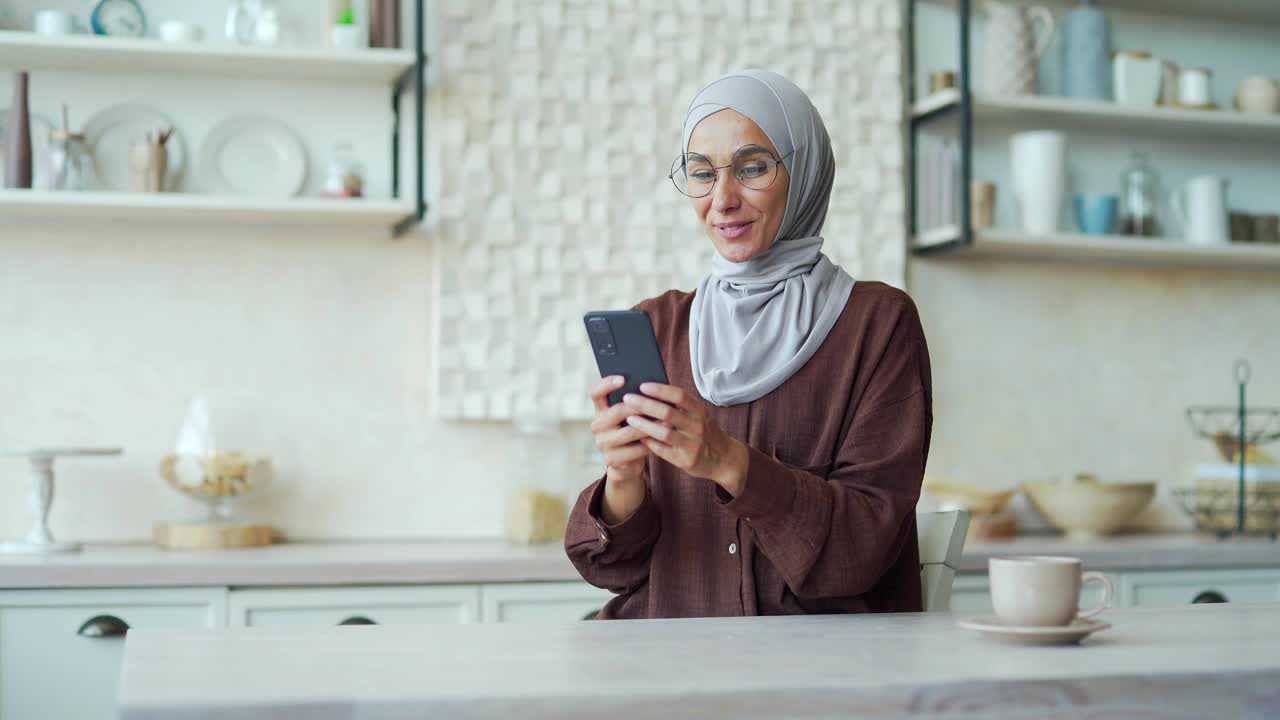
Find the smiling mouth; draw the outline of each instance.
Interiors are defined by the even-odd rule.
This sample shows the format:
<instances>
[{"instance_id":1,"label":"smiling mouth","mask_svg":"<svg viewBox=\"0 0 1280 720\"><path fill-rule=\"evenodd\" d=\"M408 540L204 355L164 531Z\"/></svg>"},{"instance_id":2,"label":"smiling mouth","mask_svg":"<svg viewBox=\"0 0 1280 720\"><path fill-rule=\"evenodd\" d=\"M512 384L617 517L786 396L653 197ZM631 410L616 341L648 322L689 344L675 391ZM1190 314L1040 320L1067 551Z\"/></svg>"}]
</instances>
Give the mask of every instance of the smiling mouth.
<instances>
[{"instance_id":1,"label":"smiling mouth","mask_svg":"<svg viewBox=\"0 0 1280 720\"><path fill-rule=\"evenodd\" d=\"M726 239L735 239L741 237L753 226L755 221L743 221L730 223L716 224L715 227L720 235Z\"/></svg>"}]
</instances>

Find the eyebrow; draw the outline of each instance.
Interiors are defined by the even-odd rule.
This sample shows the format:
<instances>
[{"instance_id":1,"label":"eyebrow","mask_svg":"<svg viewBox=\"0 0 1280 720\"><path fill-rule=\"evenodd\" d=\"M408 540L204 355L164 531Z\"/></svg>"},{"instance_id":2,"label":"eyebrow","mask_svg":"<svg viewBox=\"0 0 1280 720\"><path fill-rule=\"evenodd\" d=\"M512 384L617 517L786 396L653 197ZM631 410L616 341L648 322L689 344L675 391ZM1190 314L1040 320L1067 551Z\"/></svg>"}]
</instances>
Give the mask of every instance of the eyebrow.
<instances>
[{"instance_id":1,"label":"eyebrow","mask_svg":"<svg viewBox=\"0 0 1280 720\"><path fill-rule=\"evenodd\" d=\"M746 157L763 154L772 157L773 153L765 147L754 144L741 146L730 155L731 159ZM714 164L714 163L708 155L693 151L687 151L690 160L694 160L694 157L708 162Z\"/></svg>"}]
</instances>

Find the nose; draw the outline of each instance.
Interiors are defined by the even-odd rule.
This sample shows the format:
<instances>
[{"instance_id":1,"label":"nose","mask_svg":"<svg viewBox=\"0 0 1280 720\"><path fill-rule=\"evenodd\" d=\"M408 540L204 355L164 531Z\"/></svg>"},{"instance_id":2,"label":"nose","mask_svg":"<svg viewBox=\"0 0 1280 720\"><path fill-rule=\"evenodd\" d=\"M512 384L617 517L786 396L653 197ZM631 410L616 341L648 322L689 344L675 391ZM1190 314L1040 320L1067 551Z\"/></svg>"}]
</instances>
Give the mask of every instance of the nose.
<instances>
[{"instance_id":1,"label":"nose","mask_svg":"<svg viewBox=\"0 0 1280 720\"><path fill-rule=\"evenodd\" d=\"M718 213L735 209L741 204L740 185L731 167L716 171L724 173L717 178L712 191L712 206Z\"/></svg>"}]
</instances>

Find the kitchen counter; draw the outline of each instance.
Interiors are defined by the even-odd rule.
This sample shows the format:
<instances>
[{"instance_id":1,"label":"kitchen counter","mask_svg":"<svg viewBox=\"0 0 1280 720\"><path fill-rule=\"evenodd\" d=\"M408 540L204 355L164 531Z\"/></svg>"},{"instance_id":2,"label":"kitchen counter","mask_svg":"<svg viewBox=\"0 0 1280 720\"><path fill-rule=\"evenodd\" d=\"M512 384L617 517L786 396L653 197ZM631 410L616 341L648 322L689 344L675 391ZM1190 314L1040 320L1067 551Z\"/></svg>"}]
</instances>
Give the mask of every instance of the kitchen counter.
<instances>
[{"instance_id":1,"label":"kitchen counter","mask_svg":"<svg viewBox=\"0 0 1280 720\"><path fill-rule=\"evenodd\" d=\"M269 547L207 552L168 552L147 544L89 544L82 552L47 556L0 555L0 589L99 587L343 585L354 584L435 584L579 580L559 543L530 546L511 545L500 541L412 541L380 542L287 543ZM1021 537L1010 541L976 543L965 548L960 572L985 573L987 559L995 554L1067 554L1081 557L1088 569L1115 570L1178 568L1280 568L1280 544L1256 538L1220 541L1209 535L1185 534L1119 536L1098 542L1076 542L1057 537Z\"/></svg>"},{"instance_id":2,"label":"kitchen counter","mask_svg":"<svg viewBox=\"0 0 1280 720\"><path fill-rule=\"evenodd\" d=\"M1014 718L1130 716L1137 711L1165 718L1260 718L1280 715L1280 603L1110 611L1103 617L1114 625L1077 646L1007 646L958 627L948 614L773 617L564 623L548 625L435 625L339 627L277 627L211 631L135 630L128 634L118 701L122 720L162 718L295 718L524 717L913 717Z\"/></svg>"}]
</instances>

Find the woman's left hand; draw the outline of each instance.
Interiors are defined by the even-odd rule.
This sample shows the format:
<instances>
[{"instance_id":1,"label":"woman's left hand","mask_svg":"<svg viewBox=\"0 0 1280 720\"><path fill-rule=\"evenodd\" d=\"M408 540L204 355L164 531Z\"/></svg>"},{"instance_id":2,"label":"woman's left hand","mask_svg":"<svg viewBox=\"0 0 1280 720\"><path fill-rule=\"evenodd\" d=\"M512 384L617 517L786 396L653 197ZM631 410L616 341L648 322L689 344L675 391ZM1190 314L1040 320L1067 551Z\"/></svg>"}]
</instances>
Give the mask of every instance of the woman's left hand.
<instances>
[{"instance_id":1,"label":"woman's left hand","mask_svg":"<svg viewBox=\"0 0 1280 720\"><path fill-rule=\"evenodd\" d=\"M656 383L641 384L642 395L628 394L623 399L627 405L647 416L632 415L626 421L630 425L649 436L641 440L654 454L694 477L711 479L733 496L740 494L746 476L748 453L745 445L726 434L709 414L702 399L678 387Z\"/></svg>"}]
</instances>

